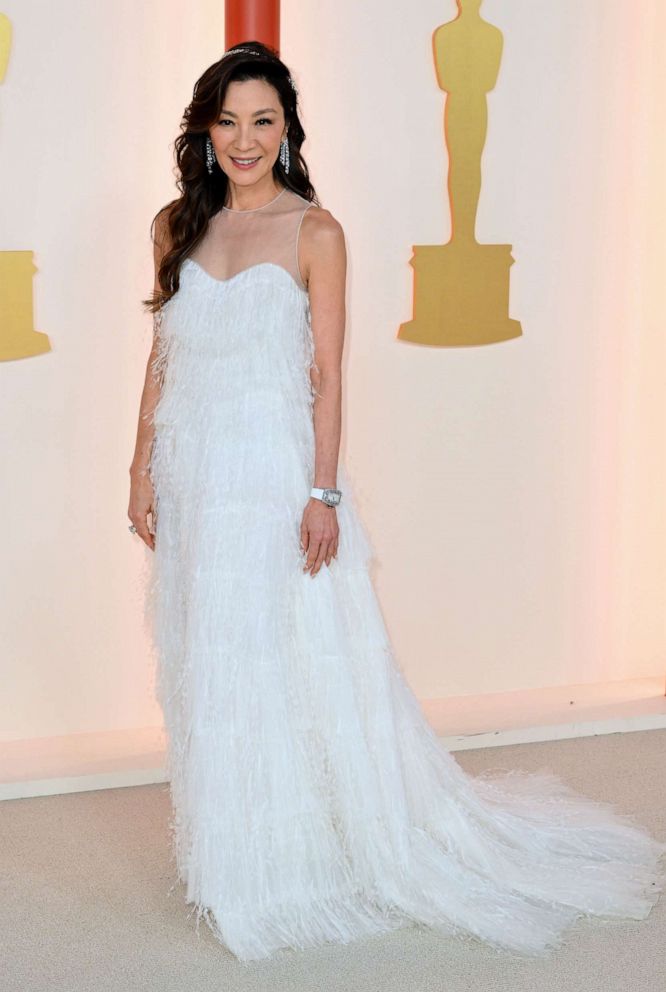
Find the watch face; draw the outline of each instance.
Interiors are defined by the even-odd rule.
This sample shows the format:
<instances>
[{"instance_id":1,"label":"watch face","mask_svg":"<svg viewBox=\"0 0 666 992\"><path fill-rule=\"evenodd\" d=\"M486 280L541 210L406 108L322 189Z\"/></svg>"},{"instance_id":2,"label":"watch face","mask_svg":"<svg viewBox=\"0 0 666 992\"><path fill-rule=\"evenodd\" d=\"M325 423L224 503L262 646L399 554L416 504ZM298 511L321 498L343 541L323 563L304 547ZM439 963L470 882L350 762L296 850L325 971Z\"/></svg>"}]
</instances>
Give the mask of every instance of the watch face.
<instances>
[{"instance_id":1,"label":"watch face","mask_svg":"<svg viewBox=\"0 0 666 992\"><path fill-rule=\"evenodd\" d=\"M338 505L340 501L341 495L339 491L334 489L324 489L322 495L324 501L331 505Z\"/></svg>"}]
</instances>

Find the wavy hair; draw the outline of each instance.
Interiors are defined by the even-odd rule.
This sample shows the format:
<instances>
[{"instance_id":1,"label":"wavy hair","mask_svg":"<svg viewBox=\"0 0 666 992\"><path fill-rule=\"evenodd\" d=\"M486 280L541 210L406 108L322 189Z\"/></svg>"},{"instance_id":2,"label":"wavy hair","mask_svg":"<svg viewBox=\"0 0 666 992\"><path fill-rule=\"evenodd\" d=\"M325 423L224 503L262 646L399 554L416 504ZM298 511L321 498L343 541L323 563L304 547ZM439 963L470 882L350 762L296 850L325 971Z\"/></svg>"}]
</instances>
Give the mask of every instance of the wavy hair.
<instances>
[{"instance_id":1,"label":"wavy hair","mask_svg":"<svg viewBox=\"0 0 666 992\"><path fill-rule=\"evenodd\" d=\"M180 127L181 132L175 140L176 185L181 195L161 208L151 223L150 236L155 242L155 229L158 225L166 236L157 278L159 287L142 303L149 312L156 313L178 290L181 264L203 237L211 219L223 206L229 184L228 177L215 160L212 174L208 173L206 165L206 140L209 128L218 122L229 82L261 79L275 88L283 108L289 146L290 170L286 173L278 155L273 167L273 176L278 182L319 206L319 200L309 177L308 169L300 150L306 136L298 114L297 92L292 85L290 71L274 49L258 41L250 41L234 46L204 72L195 84L191 103L186 107ZM257 55L234 50L240 47L252 49Z\"/></svg>"}]
</instances>

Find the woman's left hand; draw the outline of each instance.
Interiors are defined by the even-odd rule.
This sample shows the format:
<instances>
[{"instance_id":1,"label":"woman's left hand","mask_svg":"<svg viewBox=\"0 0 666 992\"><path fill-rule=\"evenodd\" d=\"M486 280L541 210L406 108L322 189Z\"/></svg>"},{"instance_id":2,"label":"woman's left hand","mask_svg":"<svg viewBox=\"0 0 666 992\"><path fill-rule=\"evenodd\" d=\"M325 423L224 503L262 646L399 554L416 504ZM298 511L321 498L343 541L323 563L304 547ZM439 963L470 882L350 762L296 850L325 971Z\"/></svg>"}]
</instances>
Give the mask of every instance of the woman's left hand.
<instances>
[{"instance_id":1,"label":"woman's left hand","mask_svg":"<svg viewBox=\"0 0 666 992\"><path fill-rule=\"evenodd\" d=\"M311 577L318 573L324 560L329 567L333 556L337 558L339 531L336 509L327 505L315 497L311 497L305 507L302 519L300 533L301 549L307 556L303 571L311 570Z\"/></svg>"}]
</instances>

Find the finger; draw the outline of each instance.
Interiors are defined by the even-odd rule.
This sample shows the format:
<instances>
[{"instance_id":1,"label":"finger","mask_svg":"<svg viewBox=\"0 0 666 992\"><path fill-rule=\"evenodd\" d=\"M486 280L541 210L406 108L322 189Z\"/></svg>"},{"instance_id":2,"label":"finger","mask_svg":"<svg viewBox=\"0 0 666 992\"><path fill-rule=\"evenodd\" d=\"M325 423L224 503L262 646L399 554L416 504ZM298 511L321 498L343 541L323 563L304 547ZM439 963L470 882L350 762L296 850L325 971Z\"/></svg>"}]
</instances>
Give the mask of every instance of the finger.
<instances>
[{"instance_id":1,"label":"finger","mask_svg":"<svg viewBox=\"0 0 666 992\"><path fill-rule=\"evenodd\" d=\"M141 539L149 548L153 549L153 538L145 523L140 523L137 527L136 533Z\"/></svg>"},{"instance_id":2,"label":"finger","mask_svg":"<svg viewBox=\"0 0 666 992\"><path fill-rule=\"evenodd\" d=\"M313 576L318 573L324 560L327 550L328 546L328 542L322 542L320 546L319 552L316 559L314 567L311 574Z\"/></svg>"},{"instance_id":3,"label":"finger","mask_svg":"<svg viewBox=\"0 0 666 992\"><path fill-rule=\"evenodd\" d=\"M134 533L152 550L154 550L155 541L154 540L154 529L148 528L148 514L138 517L128 514L129 518L136 529ZM152 511L150 511L152 516Z\"/></svg>"},{"instance_id":4,"label":"finger","mask_svg":"<svg viewBox=\"0 0 666 992\"><path fill-rule=\"evenodd\" d=\"M314 543L311 537L308 552L308 556L304 570L307 571L313 567L317 559L320 545Z\"/></svg>"},{"instance_id":5,"label":"finger","mask_svg":"<svg viewBox=\"0 0 666 992\"><path fill-rule=\"evenodd\" d=\"M156 537L157 527L157 515L155 510L152 506L149 511L150 515L150 525L149 530L150 538L149 547L154 551Z\"/></svg>"}]
</instances>

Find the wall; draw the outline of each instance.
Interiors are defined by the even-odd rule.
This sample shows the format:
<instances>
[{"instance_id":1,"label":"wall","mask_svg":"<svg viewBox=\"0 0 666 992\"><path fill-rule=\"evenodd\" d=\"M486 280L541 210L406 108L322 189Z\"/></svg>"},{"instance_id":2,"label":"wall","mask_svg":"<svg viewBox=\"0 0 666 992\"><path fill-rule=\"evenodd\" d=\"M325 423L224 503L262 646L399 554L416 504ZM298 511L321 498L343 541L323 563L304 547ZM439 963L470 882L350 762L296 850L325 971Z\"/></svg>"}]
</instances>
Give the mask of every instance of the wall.
<instances>
[{"instance_id":1,"label":"wall","mask_svg":"<svg viewBox=\"0 0 666 992\"><path fill-rule=\"evenodd\" d=\"M484 2L481 14L504 33L503 63L490 106L477 234L480 242L512 243L511 314L523 323L523 337L484 349L420 348L396 340L398 325L411 317L411 245L447 241L446 157L441 128L443 96L436 86L429 42L435 26L455 16L455 3L429 0L414 5L324 0L314 6L283 0L282 54L299 84L307 139L303 149L321 200L345 226L349 253L349 316L345 357L343 449L359 505L380 560L374 579L399 662L420 698L640 677L662 673L666 638L663 603L666 569L662 299L665 140L658 127L664 69L657 47L666 19L656 0L630 8L620 0ZM35 249L35 327L51 337L51 353L0 365L3 516L0 736L5 740L148 726L162 719L152 695L154 659L142 620L142 573L148 551L127 532L128 473L151 328L139 302L152 288L150 218L173 195L172 142L196 77L223 52L223 6L210 0L187 11L169 0L113 3L5 1L15 34L8 75L0 90L0 250Z\"/></svg>"}]
</instances>

